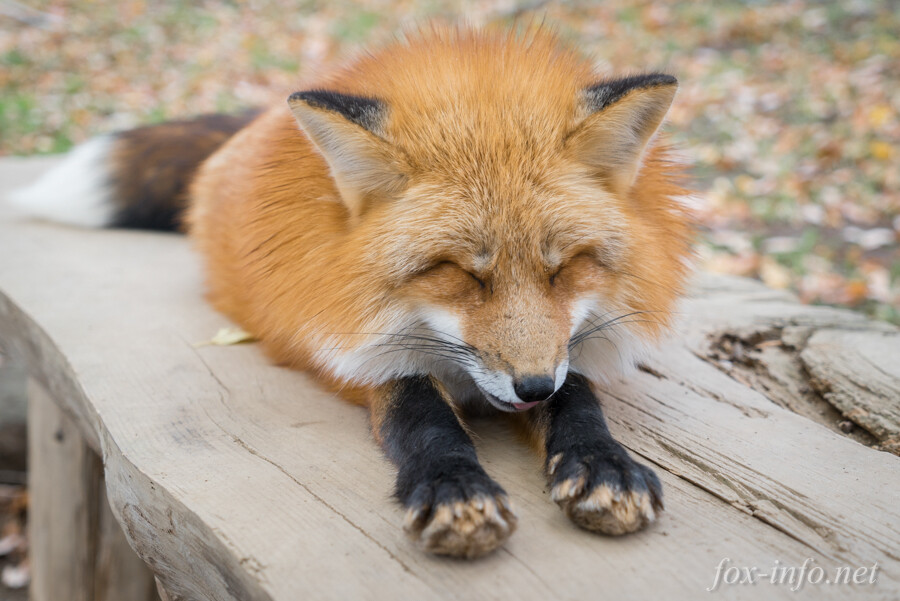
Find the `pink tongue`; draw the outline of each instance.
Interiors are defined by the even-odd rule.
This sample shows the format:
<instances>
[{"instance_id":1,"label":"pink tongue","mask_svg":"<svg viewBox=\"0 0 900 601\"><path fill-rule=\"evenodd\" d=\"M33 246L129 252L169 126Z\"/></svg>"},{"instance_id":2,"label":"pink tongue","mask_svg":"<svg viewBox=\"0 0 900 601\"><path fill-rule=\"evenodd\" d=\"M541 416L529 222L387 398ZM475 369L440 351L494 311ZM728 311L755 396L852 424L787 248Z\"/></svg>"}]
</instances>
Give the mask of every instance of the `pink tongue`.
<instances>
[{"instance_id":1,"label":"pink tongue","mask_svg":"<svg viewBox=\"0 0 900 601\"><path fill-rule=\"evenodd\" d=\"M537 404L541 401L534 401L536 402L520 403L513 403L514 408L521 411L529 409Z\"/></svg>"}]
</instances>

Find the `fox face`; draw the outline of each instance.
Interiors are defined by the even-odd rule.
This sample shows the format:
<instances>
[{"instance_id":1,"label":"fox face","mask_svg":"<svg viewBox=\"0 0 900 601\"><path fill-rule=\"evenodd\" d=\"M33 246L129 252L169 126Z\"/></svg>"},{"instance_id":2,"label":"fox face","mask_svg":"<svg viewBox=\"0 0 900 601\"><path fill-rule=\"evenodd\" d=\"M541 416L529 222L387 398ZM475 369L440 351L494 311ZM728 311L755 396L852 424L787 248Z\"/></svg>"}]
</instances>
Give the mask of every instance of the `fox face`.
<instances>
[{"instance_id":1,"label":"fox face","mask_svg":"<svg viewBox=\"0 0 900 601\"><path fill-rule=\"evenodd\" d=\"M557 177L539 186L526 182L512 188L507 179L501 189L489 183L505 179L466 183L453 191L429 186L419 187L404 202L421 207L416 212L400 210L394 221L395 243L381 248L391 248L394 264L417 266L397 283L396 296L426 324L430 338L427 350L444 355L436 363L448 362L465 372L483 396L500 410L524 410L550 396L561 386L570 368L581 369L585 359L599 360L584 351L593 344L585 324L599 325L601 306L608 317L630 312L616 281L616 270L623 269L629 249L624 236L625 218L610 193L580 177L575 168L560 178L566 167L561 161L546 168ZM628 339L617 344L606 338L598 350L632 353L635 345ZM614 371L607 357L599 359L606 371ZM410 248L426 250L410 256ZM446 366L437 365L437 371L448 371Z\"/></svg>"},{"instance_id":2,"label":"fox face","mask_svg":"<svg viewBox=\"0 0 900 601\"><path fill-rule=\"evenodd\" d=\"M601 80L578 58L530 49L514 54L484 52L459 58L465 44L446 47L440 63L418 73L416 51L400 57L408 74L436 81L420 82L367 77L385 67L384 62L355 65L355 87L366 94L318 90L294 94L288 102L296 119L326 161L346 209L352 240L345 251L367 259L364 276L384 290L385 310L362 329L380 334L362 343L356 336L351 352L335 357L328 368L343 378L378 381L424 370L455 386L454 397L481 396L503 411L525 410L556 392L571 370L602 381L632 364L646 345L668 326L672 305L680 290L687 250L685 221L674 198L682 192L664 172L668 169L664 151L650 143L672 101L678 83L663 73Z\"/></svg>"}]
</instances>

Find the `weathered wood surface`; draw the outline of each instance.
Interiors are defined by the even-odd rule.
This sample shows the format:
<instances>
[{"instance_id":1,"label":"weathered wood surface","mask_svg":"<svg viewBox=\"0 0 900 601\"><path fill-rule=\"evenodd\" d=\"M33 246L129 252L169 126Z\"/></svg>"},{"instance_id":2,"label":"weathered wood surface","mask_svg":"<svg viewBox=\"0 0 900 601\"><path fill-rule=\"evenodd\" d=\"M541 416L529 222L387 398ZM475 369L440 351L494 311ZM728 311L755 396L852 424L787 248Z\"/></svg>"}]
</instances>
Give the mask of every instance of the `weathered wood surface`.
<instances>
[{"instance_id":1,"label":"weathered wood surface","mask_svg":"<svg viewBox=\"0 0 900 601\"><path fill-rule=\"evenodd\" d=\"M636 375L609 388L605 403L614 433L635 453L656 467L666 488L666 513L650 530L623 538L600 537L575 529L549 499L536 458L499 423L475 424L479 453L488 471L507 489L519 511L520 528L502 550L474 564L424 557L401 534L402 512L388 499L393 473L368 434L365 413L314 387L304 375L269 365L253 345L196 347L227 323L203 302L199 263L183 237L122 231L84 231L22 220L4 208L0 210L0 342L18 355L84 431L85 440L102 451L110 503L133 548L147 561L172 599L458 599L639 598L695 599L705 594L722 559L768 572L775 562L797 567L810 557L823 567L880 565L876 585L805 585L801 591L770 583L724 586L714 594L726 599L866 598L895 600L900 594L900 457L859 443L895 444L900 383L900 333L845 311L799 305L790 296L742 279L702 276L683 310L683 329ZM0 163L2 189L29 179L47 163L21 160ZM844 418L858 424L849 437L837 428Z\"/></svg>"}]
</instances>

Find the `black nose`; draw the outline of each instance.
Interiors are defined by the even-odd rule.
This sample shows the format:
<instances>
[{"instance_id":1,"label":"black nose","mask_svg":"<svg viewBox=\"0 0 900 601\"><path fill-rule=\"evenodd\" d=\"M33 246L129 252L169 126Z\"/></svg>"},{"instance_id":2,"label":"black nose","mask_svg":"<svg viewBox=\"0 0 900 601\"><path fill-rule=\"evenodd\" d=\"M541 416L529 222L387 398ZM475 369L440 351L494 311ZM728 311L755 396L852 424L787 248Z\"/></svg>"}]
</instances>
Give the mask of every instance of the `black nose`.
<instances>
[{"instance_id":1,"label":"black nose","mask_svg":"<svg viewBox=\"0 0 900 601\"><path fill-rule=\"evenodd\" d=\"M555 390L555 384L554 379L548 376L528 376L514 382L514 390L517 396L524 402L533 402L545 400L553 394Z\"/></svg>"}]
</instances>

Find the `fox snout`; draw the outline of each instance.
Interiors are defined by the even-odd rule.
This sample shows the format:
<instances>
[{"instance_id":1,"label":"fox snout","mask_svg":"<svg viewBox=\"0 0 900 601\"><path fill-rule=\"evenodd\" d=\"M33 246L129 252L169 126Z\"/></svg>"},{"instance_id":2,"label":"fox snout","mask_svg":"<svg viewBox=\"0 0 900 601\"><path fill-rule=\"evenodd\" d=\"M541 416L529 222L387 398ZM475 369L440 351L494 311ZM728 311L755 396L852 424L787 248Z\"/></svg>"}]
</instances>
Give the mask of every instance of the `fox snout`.
<instances>
[{"instance_id":1,"label":"fox snout","mask_svg":"<svg viewBox=\"0 0 900 601\"><path fill-rule=\"evenodd\" d=\"M534 362L527 366L515 366L505 361L483 360L476 369L469 370L471 376L478 387L491 404L504 411L520 411L528 409L550 398L562 385L566 378L569 365L567 354L561 358L557 355L540 363Z\"/></svg>"},{"instance_id":2,"label":"fox snout","mask_svg":"<svg viewBox=\"0 0 900 601\"><path fill-rule=\"evenodd\" d=\"M514 379L513 384L514 390L519 399L525 403L535 403L546 400L556 391L555 379L547 375L539 375L537 376L527 376L520 379Z\"/></svg>"},{"instance_id":3,"label":"fox snout","mask_svg":"<svg viewBox=\"0 0 900 601\"><path fill-rule=\"evenodd\" d=\"M526 410L550 398L560 387L565 380L568 369L568 361L563 361L553 371L537 374L514 375L505 370L493 370L487 367L471 370L470 374L478 387L491 404L504 411L521 411Z\"/></svg>"},{"instance_id":4,"label":"fox snout","mask_svg":"<svg viewBox=\"0 0 900 601\"><path fill-rule=\"evenodd\" d=\"M569 344L571 329L571 312L536 283L519 281L504 290L497 284L493 295L462 316L457 323L459 336L472 351L469 361L463 366L485 398L494 406L504 411L519 411L527 409L551 397L564 384L569 365Z\"/></svg>"}]
</instances>

